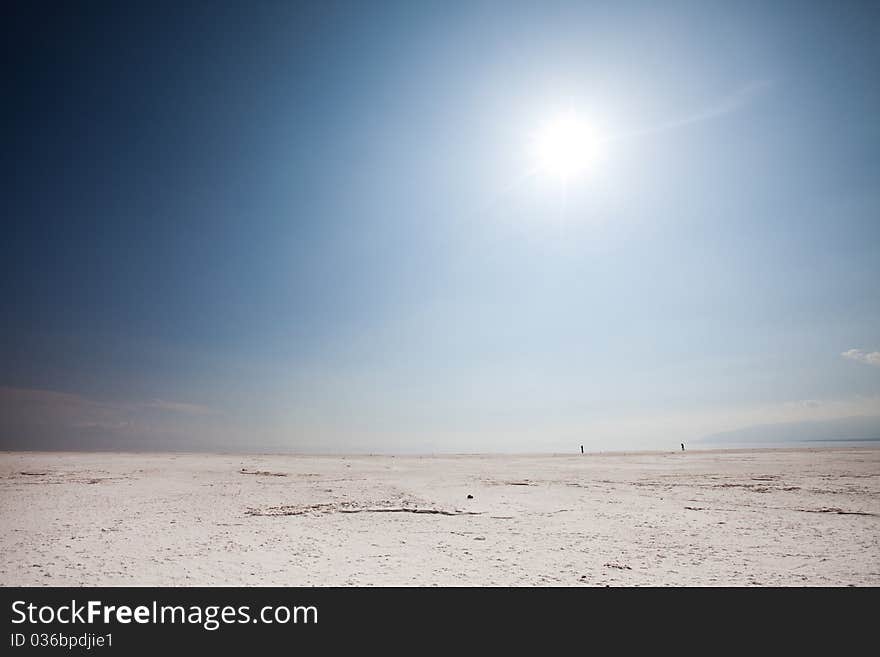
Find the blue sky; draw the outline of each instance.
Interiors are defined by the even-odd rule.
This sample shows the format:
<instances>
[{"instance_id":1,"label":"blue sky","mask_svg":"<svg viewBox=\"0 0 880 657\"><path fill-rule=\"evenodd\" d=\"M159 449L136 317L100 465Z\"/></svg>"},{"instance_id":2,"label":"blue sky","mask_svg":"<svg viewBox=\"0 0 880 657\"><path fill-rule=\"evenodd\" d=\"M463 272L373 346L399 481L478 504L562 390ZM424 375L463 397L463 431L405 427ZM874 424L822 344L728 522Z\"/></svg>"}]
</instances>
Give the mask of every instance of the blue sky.
<instances>
[{"instance_id":1,"label":"blue sky","mask_svg":"<svg viewBox=\"0 0 880 657\"><path fill-rule=\"evenodd\" d=\"M0 446L73 448L358 451L535 451L660 448L748 425L880 414L880 81L880 14L868 3L678 3L260 3L130 8L92 3L57 14L20 11L11 20L4 176L7 182L0 336ZM542 121L572 111L603 139L603 157L588 171L565 181L537 173L530 142Z\"/></svg>"}]
</instances>

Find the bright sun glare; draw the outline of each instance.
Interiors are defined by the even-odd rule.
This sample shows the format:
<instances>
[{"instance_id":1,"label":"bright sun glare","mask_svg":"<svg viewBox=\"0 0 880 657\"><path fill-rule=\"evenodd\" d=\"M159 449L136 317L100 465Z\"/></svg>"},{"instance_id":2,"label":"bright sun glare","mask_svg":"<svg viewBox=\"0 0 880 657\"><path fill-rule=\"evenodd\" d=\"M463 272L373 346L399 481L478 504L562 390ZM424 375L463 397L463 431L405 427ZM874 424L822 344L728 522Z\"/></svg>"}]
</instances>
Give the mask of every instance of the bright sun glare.
<instances>
[{"instance_id":1,"label":"bright sun glare","mask_svg":"<svg viewBox=\"0 0 880 657\"><path fill-rule=\"evenodd\" d=\"M543 123L534 136L534 155L538 171L544 174L566 182L586 172L597 163L600 153L600 141L592 126L570 111L555 117Z\"/></svg>"}]
</instances>

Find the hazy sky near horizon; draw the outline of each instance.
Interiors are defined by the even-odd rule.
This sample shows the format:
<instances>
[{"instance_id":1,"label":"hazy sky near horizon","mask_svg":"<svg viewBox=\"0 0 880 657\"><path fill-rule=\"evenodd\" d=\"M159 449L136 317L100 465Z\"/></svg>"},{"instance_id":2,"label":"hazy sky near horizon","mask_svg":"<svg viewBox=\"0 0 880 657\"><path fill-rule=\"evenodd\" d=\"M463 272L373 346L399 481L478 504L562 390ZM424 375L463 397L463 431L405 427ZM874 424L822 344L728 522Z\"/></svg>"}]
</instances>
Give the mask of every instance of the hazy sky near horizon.
<instances>
[{"instance_id":1,"label":"hazy sky near horizon","mask_svg":"<svg viewBox=\"0 0 880 657\"><path fill-rule=\"evenodd\" d=\"M352 451L531 451L667 447L747 425L880 414L880 11L877 3L717 2L418 2L360 3L85 3L15 10L4 21L6 82L0 345L0 447ZM532 140L543 121L570 112L602 138L602 156L589 170L566 181L536 172Z\"/></svg>"}]
</instances>

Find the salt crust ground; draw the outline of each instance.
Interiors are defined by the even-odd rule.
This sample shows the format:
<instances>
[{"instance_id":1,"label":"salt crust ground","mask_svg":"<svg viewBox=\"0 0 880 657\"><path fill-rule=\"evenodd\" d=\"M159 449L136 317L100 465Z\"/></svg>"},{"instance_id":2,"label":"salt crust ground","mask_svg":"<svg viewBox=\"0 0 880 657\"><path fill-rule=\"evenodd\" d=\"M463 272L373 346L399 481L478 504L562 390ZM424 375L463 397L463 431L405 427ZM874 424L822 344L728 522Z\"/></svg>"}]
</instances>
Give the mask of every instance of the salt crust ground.
<instances>
[{"instance_id":1,"label":"salt crust ground","mask_svg":"<svg viewBox=\"0 0 880 657\"><path fill-rule=\"evenodd\" d=\"M880 585L880 448L849 448L527 456L307 456L179 454L0 453L0 585L835 585Z\"/></svg>"}]
</instances>

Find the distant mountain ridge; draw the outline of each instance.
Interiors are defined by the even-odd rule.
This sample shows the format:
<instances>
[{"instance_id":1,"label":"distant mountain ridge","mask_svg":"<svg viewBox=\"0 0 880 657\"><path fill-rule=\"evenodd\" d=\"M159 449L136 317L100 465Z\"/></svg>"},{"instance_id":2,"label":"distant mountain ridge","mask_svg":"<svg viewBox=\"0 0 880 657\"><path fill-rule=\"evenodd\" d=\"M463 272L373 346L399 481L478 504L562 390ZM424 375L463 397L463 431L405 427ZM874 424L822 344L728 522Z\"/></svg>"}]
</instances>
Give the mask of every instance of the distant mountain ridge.
<instances>
[{"instance_id":1,"label":"distant mountain ridge","mask_svg":"<svg viewBox=\"0 0 880 657\"><path fill-rule=\"evenodd\" d=\"M880 416L854 416L829 420L805 421L758 425L711 434L700 439L699 443L741 443L839 441L880 441Z\"/></svg>"}]
</instances>

